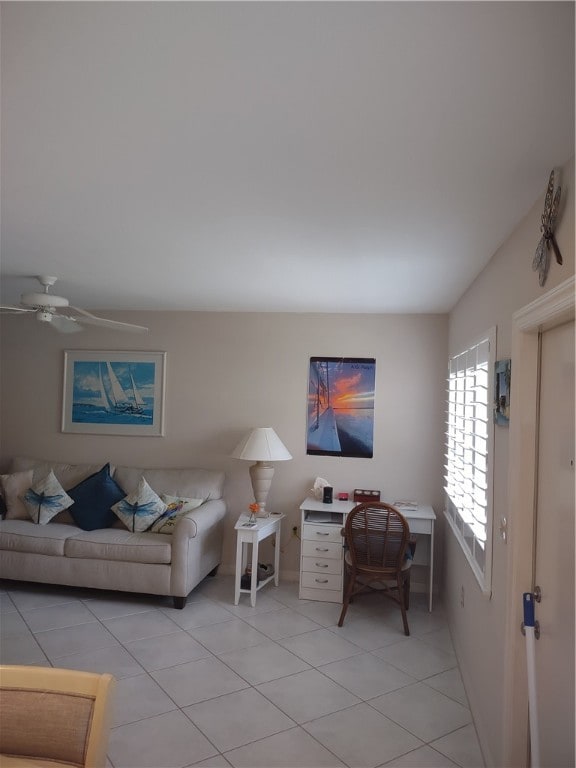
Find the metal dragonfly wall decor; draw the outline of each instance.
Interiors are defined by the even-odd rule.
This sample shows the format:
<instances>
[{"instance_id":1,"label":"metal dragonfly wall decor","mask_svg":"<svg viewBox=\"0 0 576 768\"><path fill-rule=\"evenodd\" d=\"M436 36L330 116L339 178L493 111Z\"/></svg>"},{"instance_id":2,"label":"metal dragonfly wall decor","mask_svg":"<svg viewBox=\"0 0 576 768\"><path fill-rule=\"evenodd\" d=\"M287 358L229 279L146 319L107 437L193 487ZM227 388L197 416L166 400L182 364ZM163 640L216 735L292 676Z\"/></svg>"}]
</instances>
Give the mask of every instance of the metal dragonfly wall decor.
<instances>
[{"instance_id":1,"label":"metal dragonfly wall decor","mask_svg":"<svg viewBox=\"0 0 576 768\"><path fill-rule=\"evenodd\" d=\"M532 265L533 270L539 273L539 285L543 287L546 281L550 265L551 256L550 251L553 250L558 264L562 265L563 261L554 233L558 213L561 194L561 188L558 184L554 193L555 174L553 169L549 178L545 201L544 210L541 217L541 228L542 235L538 244Z\"/></svg>"}]
</instances>

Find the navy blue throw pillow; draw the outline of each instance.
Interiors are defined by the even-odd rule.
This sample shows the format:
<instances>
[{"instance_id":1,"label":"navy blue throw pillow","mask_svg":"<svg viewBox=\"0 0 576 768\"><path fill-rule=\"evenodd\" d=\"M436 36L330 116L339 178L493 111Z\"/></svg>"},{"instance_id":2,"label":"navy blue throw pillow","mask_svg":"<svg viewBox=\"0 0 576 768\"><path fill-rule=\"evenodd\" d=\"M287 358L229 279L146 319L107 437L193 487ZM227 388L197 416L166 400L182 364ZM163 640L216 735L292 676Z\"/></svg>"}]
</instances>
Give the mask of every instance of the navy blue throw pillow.
<instances>
[{"instance_id":1,"label":"navy blue throw pillow","mask_svg":"<svg viewBox=\"0 0 576 768\"><path fill-rule=\"evenodd\" d=\"M110 507L125 497L126 493L110 475L110 466L108 462L104 467L81 482L67 492L75 502L68 510L77 526L88 531L110 527L118 519Z\"/></svg>"}]
</instances>

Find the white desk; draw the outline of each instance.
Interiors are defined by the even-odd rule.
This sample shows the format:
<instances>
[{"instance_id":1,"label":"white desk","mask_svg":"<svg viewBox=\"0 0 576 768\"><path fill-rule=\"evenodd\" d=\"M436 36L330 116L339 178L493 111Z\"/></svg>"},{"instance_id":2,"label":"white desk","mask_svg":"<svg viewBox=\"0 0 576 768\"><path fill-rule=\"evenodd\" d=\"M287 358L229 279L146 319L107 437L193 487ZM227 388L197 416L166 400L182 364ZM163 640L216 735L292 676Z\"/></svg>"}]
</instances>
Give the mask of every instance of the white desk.
<instances>
[{"instance_id":1,"label":"white desk","mask_svg":"<svg viewBox=\"0 0 576 768\"><path fill-rule=\"evenodd\" d=\"M235 606L239 603L240 593L249 593L251 606L255 608L257 591L273 579L277 587L279 583L279 570L280 548L281 521L285 516L284 514L272 515L267 518L257 518L255 527L248 527L243 525L249 521L249 516L244 514L239 517L235 527L237 534L236 565L235 570ZM260 541L275 534L275 541L274 574L258 583L257 577L258 567L258 546ZM250 590L241 588L241 577L247 562L247 547L249 543L252 549L251 566L251 586Z\"/></svg>"},{"instance_id":2,"label":"white desk","mask_svg":"<svg viewBox=\"0 0 576 768\"><path fill-rule=\"evenodd\" d=\"M309 599L341 603L343 598L343 542L341 533L347 514L358 504L349 501L345 502L336 500L330 505L309 497L300 505L301 515L301 555L299 595L301 599ZM430 536L430 543L428 561L428 581L429 611L432 611L434 543L434 525L436 516L431 506L419 504L417 510L399 509L409 524L411 534ZM419 551L417 547L415 564L419 564Z\"/></svg>"}]
</instances>

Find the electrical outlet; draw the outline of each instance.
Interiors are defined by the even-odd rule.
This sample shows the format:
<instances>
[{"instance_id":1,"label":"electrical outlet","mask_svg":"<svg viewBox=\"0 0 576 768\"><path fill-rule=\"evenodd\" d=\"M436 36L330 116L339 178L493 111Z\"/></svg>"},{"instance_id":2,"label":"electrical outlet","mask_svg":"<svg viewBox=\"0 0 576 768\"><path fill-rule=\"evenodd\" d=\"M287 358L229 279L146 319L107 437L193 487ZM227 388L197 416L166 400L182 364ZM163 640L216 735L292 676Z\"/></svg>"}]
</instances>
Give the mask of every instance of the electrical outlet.
<instances>
[{"instance_id":1,"label":"electrical outlet","mask_svg":"<svg viewBox=\"0 0 576 768\"><path fill-rule=\"evenodd\" d=\"M292 531L293 536L298 536L298 526L293 526Z\"/></svg>"}]
</instances>

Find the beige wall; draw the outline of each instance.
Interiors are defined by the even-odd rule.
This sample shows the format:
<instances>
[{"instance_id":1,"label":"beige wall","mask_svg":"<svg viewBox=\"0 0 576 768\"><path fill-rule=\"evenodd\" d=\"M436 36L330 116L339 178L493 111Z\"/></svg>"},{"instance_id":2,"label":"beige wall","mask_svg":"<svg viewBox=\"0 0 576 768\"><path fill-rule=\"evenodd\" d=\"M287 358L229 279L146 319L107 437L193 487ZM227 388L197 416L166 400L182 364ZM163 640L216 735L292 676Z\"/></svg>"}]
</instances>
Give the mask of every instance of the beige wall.
<instances>
[{"instance_id":1,"label":"beige wall","mask_svg":"<svg viewBox=\"0 0 576 768\"><path fill-rule=\"evenodd\" d=\"M299 542L288 538L293 525L299 524L298 506L318 475L327 478L337 490L379 488L387 500L405 496L432 503L439 514L442 507L442 480L445 376L447 352L447 315L330 315L142 312L138 313L106 313L119 319L146 324L152 329L147 336L128 335L92 328L73 336L60 335L29 317L4 316L1 323L2 385L2 429L1 456L4 467L10 455L28 455L71 461L104 461L140 466L197 466L223 468L227 473L226 494L230 515L223 559L230 567L234 558L232 524L252 499L247 463L227 457L243 434L252 426L273 426L294 457L292 461L278 463L268 505L287 514L282 564L285 573L298 571ZM62 434L60 430L63 362L63 349L145 349L167 351L166 434L162 439ZM305 429L309 356L315 355L375 357L376 361L376 398L374 459L370 460L306 456Z\"/></svg>"},{"instance_id":2,"label":"beige wall","mask_svg":"<svg viewBox=\"0 0 576 768\"><path fill-rule=\"evenodd\" d=\"M503 679L506 603L506 581L508 549L498 530L501 517L508 517L508 428L495 426L494 481L493 588L491 599L483 597L467 563L452 533L447 531L443 592L443 598L449 612L450 626L480 738L488 765L502 766ZM544 199L544 194L494 256L451 312L449 324L449 348L451 353L457 352L476 336L492 326L497 326L497 345L496 360L511 357L512 314L574 274L574 169L573 159L562 169L562 206L557 229L557 240L565 263L559 267L553 258L546 286L540 289L537 273L532 271L531 264L540 235L539 228ZM465 594L464 607L459 606L462 586ZM518 418L511 401L511 419ZM512 378L514 374L514 360L512 360ZM543 178L543 192L547 180Z\"/></svg>"}]
</instances>

